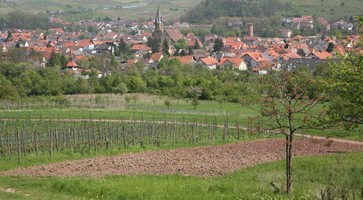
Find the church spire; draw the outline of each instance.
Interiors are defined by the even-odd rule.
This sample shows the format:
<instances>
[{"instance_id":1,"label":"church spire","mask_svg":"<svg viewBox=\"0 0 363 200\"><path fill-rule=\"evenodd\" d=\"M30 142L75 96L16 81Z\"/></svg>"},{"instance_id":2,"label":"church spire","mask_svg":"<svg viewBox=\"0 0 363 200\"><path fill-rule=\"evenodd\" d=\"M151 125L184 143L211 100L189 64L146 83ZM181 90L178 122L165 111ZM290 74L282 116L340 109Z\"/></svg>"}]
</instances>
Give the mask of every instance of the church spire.
<instances>
[{"instance_id":1,"label":"church spire","mask_svg":"<svg viewBox=\"0 0 363 200\"><path fill-rule=\"evenodd\" d=\"M161 24L163 20L160 12L160 5L158 5L158 7L155 19L155 24Z\"/></svg>"},{"instance_id":2,"label":"church spire","mask_svg":"<svg viewBox=\"0 0 363 200\"><path fill-rule=\"evenodd\" d=\"M158 5L157 13L156 13L154 25L155 25L155 29L153 33L153 37L159 39L160 41L162 33L164 32L163 19L161 15L160 9L160 5Z\"/></svg>"}]
</instances>

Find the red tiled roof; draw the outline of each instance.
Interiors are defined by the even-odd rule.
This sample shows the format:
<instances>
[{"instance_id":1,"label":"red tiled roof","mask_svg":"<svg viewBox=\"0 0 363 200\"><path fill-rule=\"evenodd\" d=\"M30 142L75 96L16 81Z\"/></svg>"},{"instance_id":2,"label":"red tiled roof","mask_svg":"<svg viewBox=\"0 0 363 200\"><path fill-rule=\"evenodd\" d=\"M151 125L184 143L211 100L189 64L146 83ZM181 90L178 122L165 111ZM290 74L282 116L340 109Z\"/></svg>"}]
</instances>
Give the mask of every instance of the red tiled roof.
<instances>
[{"instance_id":1,"label":"red tiled roof","mask_svg":"<svg viewBox=\"0 0 363 200\"><path fill-rule=\"evenodd\" d=\"M130 59L132 60L128 60L127 63L128 65L132 65L137 63L138 61L135 59Z\"/></svg>"},{"instance_id":2,"label":"red tiled roof","mask_svg":"<svg viewBox=\"0 0 363 200\"><path fill-rule=\"evenodd\" d=\"M194 60L193 56L192 55L189 55L185 56L175 56L170 58L172 59L174 58L180 61L181 63L186 64L191 64Z\"/></svg>"},{"instance_id":3,"label":"red tiled roof","mask_svg":"<svg viewBox=\"0 0 363 200\"><path fill-rule=\"evenodd\" d=\"M316 53L312 53L319 59L331 59L332 57L332 55L330 53L326 52L314 52Z\"/></svg>"},{"instance_id":4,"label":"red tiled roof","mask_svg":"<svg viewBox=\"0 0 363 200\"><path fill-rule=\"evenodd\" d=\"M247 55L248 55L257 62L260 63L258 62L268 61L267 59L263 58L259 52L246 52L242 57L246 56Z\"/></svg>"},{"instance_id":5,"label":"red tiled roof","mask_svg":"<svg viewBox=\"0 0 363 200\"><path fill-rule=\"evenodd\" d=\"M136 44L132 46L131 50L133 50L137 51L138 50L143 51L147 51L151 50L151 48L144 44Z\"/></svg>"},{"instance_id":6,"label":"red tiled roof","mask_svg":"<svg viewBox=\"0 0 363 200\"><path fill-rule=\"evenodd\" d=\"M169 36L173 42L177 42L178 40L182 39L182 35L181 34L178 30L174 29L166 29L165 31Z\"/></svg>"},{"instance_id":7,"label":"red tiled roof","mask_svg":"<svg viewBox=\"0 0 363 200\"><path fill-rule=\"evenodd\" d=\"M63 34L64 32L65 31L61 28L50 28L49 31L53 32L57 32Z\"/></svg>"},{"instance_id":8,"label":"red tiled roof","mask_svg":"<svg viewBox=\"0 0 363 200\"><path fill-rule=\"evenodd\" d=\"M85 47L92 44L92 42L90 40L86 39L85 40L81 40L76 43L76 47L77 46Z\"/></svg>"},{"instance_id":9,"label":"red tiled roof","mask_svg":"<svg viewBox=\"0 0 363 200\"><path fill-rule=\"evenodd\" d=\"M242 65L240 64L244 61L243 60L242 58L222 58L220 62L221 66L222 65L227 61L231 62L233 65L237 66Z\"/></svg>"},{"instance_id":10,"label":"red tiled roof","mask_svg":"<svg viewBox=\"0 0 363 200\"><path fill-rule=\"evenodd\" d=\"M155 62L159 62L163 57L163 54L161 53L153 53L150 58L151 60Z\"/></svg>"},{"instance_id":11,"label":"red tiled roof","mask_svg":"<svg viewBox=\"0 0 363 200\"><path fill-rule=\"evenodd\" d=\"M213 57L209 57L205 58L201 58L200 60L206 65L217 65L218 63L218 61Z\"/></svg>"}]
</instances>

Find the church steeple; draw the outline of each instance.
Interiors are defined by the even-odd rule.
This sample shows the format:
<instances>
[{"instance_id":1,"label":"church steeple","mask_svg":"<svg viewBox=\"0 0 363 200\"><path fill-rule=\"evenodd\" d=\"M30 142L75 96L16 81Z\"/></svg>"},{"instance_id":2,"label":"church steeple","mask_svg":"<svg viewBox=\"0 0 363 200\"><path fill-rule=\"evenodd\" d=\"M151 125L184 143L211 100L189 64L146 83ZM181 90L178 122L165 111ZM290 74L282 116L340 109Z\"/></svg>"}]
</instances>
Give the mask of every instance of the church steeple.
<instances>
[{"instance_id":1,"label":"church steeple","mask_svg":"<svg viewBox=\"0 0 363 200\"><path fill-rule=\"evenodd\" d=\"M162 23L162 17L160 11L160 7L158 4L158 7L155 19L155 24L159 24Z\"/></svg>"},{"instance_id":2,"label":"church steeple","mask_svg":"<svg viewBox=\"0 0 363 200\"><path fill-rule=\"evenodd\" d=\"M164 31L163 23L163 19L161 15L160 8L159 4L158 6L157 13L156 13L154 25L155 25L155 28L154 32L157 36L158 35L160 34L161 37L161 33Z\"/></svg>"}]
</instances>

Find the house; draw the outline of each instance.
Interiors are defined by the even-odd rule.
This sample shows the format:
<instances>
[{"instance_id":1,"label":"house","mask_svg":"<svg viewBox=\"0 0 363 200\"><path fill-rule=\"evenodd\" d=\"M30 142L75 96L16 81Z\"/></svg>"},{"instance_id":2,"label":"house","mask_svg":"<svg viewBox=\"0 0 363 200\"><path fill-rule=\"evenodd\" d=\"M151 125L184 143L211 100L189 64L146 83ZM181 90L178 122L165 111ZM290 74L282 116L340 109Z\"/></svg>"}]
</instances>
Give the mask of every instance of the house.
<instances>
[{"instance_id":1,"label":"house","mask_svg":"<svg viewBox=\"0 0 363 200\"><path fill-rule=\"evenodd\" d=\"M154 53L152 54L151 54L149 63L150 62L161 62L159 61L163 58L163 54L161 53Z\"/></svg>"},{"instance_id":2,"label":"house","mask_svg":"<svg viewBox=\"0 0 363 200\"><path fill-rule=\"evenodd\" d=\"M247 70L247 65L243 60L242 58L222 58L219 65L221 69L230 69L230 68L234 69L243 70Z\"/></svg>"},{"instance_id":3,"label":"house","mask_svg":"<svg viewBox=\"0 0 363 200\"><path fill-rule=\"evenodd\" d=\"M77 76L81 76L83 72L84 72L87 70L82 67L78 66L74 60L73 57L72 49L70 49L69 55L69 59L67 64L60 70L64 73L66 73L70 75Z\"/></svg>"},{"instance_id":4,"label":"house","mask_svg":"<svg viewBox=\"0 0 363 200\"><path fill-rule=\"evenodd\" d=\"M215 58L211 57L207 57L205 58L200 58L200 61L199 59L198 64L200 64L207 67L209 69L216 69L219 64L217 60Z\"/></svg>"},{"instance_id":5,"label":"house","mask_svg":"<svg viewBox=\"0 0 363 200\"><path fill-rule=\"evenodd\" d=\"M299 68L300 67L307 67L311 72L312 73L315 71L317 66L322 65L329 65L327 64L331 62L335 62L339 61L337 59L331 60L324 60L305 58L291 58L287 60L287 62L283 65L283 69L288 71L292 71Z\"/></svg>"},{"instance_id":6,"label":"house","mask_svg":"<svg viewBox=\"0 0 363 200\"><path fill-rule=\"evenodd\" d=\"M20 48L24 48L29 47L29 45L27 41L20 40L16 43L18 44Z\"/></svg>"},{"instance_id":7,"label":"house","mask_svg":"<svg viewBox=\"0 0 363 200\"><path fill-rule=\"evenodd\" d=\"M311 52L310 52L309 48L298 48L296 53L302 57L308 57L306 56L310 55Z\"/></svg>"},{"instance_id":8,"label":"house","mask_svg":"<svg viewBox=\"0 0 363 200\"><path fill-rule=\"evenodd\" d=\"M290 38L292 34L292 30L290 29L282 29L280 30L281 34L281 37L286 38Z\"/></svg>"},{"instance_id":9,"label":"house","mask_svg":"<svg viewBox=\"0 0 363 200\"><path fill-rule=\"evenodd\" d=\"M51 28L47 30L53 34L64 34L64 30L61 28Z\"/></svg>"},{"instance_id":10,"label":"house","mask_svg":"<svg viewBox=\"0 0 363 200\"><path fill-rule=\"evenodd\" d=\"M134 53L144 53L152 51L150 50L152 49L145 44L136 44L131 47L131 51Z\"/></svg>"},{"instance_id":11,"label":"house","mask_svg":"<svg viewBox=\"0 0 363 200\"><path fill-rule=\"evenodd\" d=\"M268 60L264 58L261 54L262 53L256 52L247 52L243 54L242 53L241 57L247 65L247 66L249 69L253 69L259 66L261 62L268 61Z\"/></svg>"},{"instance_id":12,"label":"house","mask_svg":"<svg viewBox=\"0 0 363 200\"><path fill-rule=\"evenodd\" d=\"M179 60L182 64L195 64L196 62L195 58L191 55L186 55L188 56L175 56L171 57L171 59L175 59Z\"/></svg>"},{"instance_id":13,"label":"house","mask_svg":"<svg viewBox=\"0 0 363 200\"><path fill-rule=\"evenodd\" d=\"M313 59L317 59L322 60L331 59L333 58L332 54L331 54L327 52L315 52L311 53L308 57L309 57Z\"/></svg>"}]
</instances>

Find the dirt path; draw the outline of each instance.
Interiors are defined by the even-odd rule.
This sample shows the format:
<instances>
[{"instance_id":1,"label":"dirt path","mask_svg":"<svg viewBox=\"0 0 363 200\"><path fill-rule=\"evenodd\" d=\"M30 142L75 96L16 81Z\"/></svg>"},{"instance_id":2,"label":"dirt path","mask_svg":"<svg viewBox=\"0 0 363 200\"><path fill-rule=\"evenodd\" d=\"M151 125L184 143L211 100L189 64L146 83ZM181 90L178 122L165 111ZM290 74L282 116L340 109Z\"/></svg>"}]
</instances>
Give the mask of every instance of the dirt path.
<instances>
[{"instance_id":1,"label":"dirt path","mask_svg":"<svg viewBox=\"0 0 363 200\"><path fill-rule=\"evenodd\" d=\"M0 173L3 176L16 176L20 175L35 176L81 176L100 177L108 175L117 174L133 175L138 174L179 174L189 176L199 176L203 177L223 175L237 170L258 164L284 159L285 148L283 139L270 139L266 140L253 141L219 146L169 150L154 151L150 151L139 153L128 153L115 156L105 157L99 157L74 161L68 161L57 163L47 165L16 169ZM320 155L339 152L350 152L360 150L363 146L359 144L344 143L330 140L322 140L316 139L312 140L306 139L296 139L294 142L294 155L300 156L305 155Z\"/></svg>"},{"instance_id":2,"label":"dirt path","mask_svg":"<svg viewBox=\"0 0 363 200\"><path fill-rule=\"evenodd\" d=\"M320 136L304 134L296 134L296 136L300 136L300 137L309 139L310 140L331 140L335 142L345 143L348 144L352 144L363 145L363 142L361 141L348 140L346 139L335 138Z\"/></svg>"}]
</instances>

